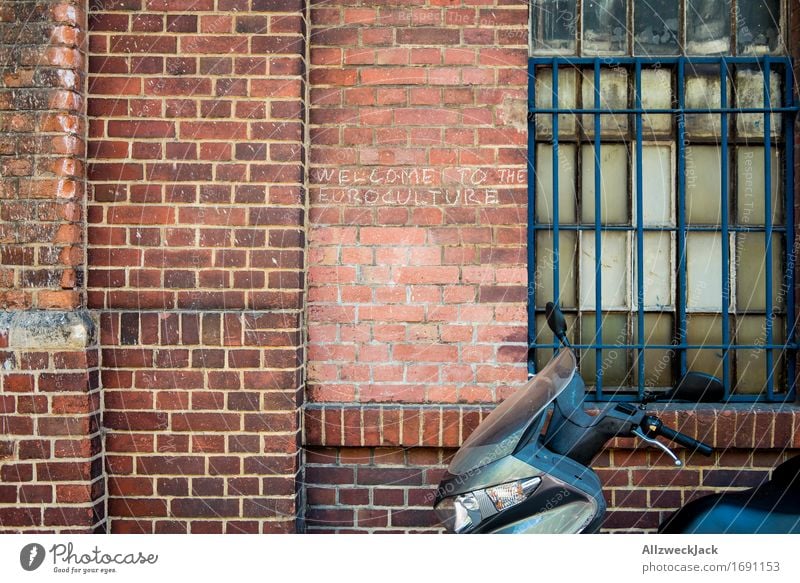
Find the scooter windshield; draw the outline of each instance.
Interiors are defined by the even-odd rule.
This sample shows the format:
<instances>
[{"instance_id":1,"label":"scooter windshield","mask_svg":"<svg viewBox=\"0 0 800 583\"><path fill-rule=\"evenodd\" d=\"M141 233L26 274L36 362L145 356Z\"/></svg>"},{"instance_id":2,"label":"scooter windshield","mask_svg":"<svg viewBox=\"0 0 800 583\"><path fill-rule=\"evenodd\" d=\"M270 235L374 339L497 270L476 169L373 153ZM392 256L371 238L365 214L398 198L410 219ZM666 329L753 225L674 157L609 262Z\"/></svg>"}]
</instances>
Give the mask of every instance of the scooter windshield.
<instances>
[{"instance_id":1,"label":"scooter windshield","mask_svg":"<svg viewBox=\"0 0 800 583\"><path fill-rule=\"evenodd\" d=\"M562 351L555 357L523 387L506 399L492 411L462 445L451 462L447 472L453 475L460 475L486 465L512 453L524 432L570 383L576 371L576 361L572 350L567 349Z\"/></svg>"}]
</instances>

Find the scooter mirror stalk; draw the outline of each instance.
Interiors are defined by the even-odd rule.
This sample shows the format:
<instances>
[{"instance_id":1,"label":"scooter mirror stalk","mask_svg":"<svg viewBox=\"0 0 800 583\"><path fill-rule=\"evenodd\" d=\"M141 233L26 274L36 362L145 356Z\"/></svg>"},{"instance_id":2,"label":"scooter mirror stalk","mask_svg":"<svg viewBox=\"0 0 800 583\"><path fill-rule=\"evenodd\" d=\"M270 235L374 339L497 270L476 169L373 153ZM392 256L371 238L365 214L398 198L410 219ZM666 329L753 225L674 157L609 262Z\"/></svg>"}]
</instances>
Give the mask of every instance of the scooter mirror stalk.
<instances>
[{"instance_id":1,"label":"scooter mirror stalk","mask_svg":"<svg viewBox=\"0 0 800 583\"><path fill-rule=\"evenodd\" d=\"M570 347L570 344L566 336L567 324L564 316L558 307L552 302L547 302L545 309L546 319L549 327L559 341L564 346Z\"/></svg>"}]
</instances>

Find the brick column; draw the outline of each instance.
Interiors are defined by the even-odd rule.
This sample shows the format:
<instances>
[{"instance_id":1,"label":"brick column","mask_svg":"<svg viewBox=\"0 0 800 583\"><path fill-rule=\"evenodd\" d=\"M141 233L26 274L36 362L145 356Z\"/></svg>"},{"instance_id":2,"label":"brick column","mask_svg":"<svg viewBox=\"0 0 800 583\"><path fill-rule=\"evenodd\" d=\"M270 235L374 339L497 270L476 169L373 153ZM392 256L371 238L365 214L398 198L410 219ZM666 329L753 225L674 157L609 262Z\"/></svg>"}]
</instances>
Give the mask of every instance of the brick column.
<instances>
[{"instance_id":1,"label":"brick column","mask_svg":"<svg viewBox=\"0 0 800 583\"><path fill-rule=\"evenodd\" d=\"M89 306L101 312L102 378L104 392L110 523L112 532L288 532L296 529L302 363L302 330L304 238L304 130L305 6L300 0L108 0L90 12L89 103Z\"/></svg>"},{"instance_id":2,"label":"brick column","mask_svg":"<svg viewBox=\"0 0 800 583\"><path fill-rule=\"evenodd\" d=\"M40 531L88 532L105 530L105 496L100 429L100 400L94 327L84 308L84 166L85 162L84 67L85 14L79 1L19 0L0 4L0 65L3 75L0 84L0 308L0 321L0 531Z\"/></svg>"}]
</instances>

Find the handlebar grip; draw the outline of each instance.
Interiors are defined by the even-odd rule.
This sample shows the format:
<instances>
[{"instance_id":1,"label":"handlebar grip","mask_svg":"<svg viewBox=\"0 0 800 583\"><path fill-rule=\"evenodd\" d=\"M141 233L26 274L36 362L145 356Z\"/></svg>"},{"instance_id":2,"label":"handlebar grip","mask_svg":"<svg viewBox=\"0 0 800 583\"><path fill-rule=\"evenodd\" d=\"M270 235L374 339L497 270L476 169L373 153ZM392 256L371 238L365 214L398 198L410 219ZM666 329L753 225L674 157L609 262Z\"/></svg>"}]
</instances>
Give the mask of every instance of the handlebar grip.
<instances>
[{"instance_id":1,"label":"handlebar grip","mask_svg":"<svg viewBox=\"0 0 800 583\"><path fill-rule=\"evenodd\" d=\"M658 434L691 450L695 450L706 456L711 456L713 449L708 445L696 440L689 436L674 430L664 425L661 425L658 430Z\"/></svg>"}]
</instances>

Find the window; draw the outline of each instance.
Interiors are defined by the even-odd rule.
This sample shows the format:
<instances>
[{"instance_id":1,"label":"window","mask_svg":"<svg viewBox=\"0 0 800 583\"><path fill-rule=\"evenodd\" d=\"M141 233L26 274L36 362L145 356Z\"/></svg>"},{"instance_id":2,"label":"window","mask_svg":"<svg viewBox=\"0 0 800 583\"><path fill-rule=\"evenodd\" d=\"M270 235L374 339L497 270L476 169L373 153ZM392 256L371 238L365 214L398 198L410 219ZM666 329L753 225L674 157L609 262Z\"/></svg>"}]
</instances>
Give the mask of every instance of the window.
<instances>
[{"instance_id":1,"label":"window","mask_svg":"<svg viewBox=\"0 0 800 583\"><path fill-rule=\"evenodd\" d=\"M530 365L532 373L551 357L553 344L544 319L544 304L556 298L570 324L570 338L579 352L581 373L597 399L638 399L647 391L669 388L688 371L704 372L722 379L729 401L781 401L794 398L794 251L793 190L793 123L796 112L791 62L784 54L785 9L778 0L700 0L598 1L532 0L529 105L529 307Z\"/></svg>"}]
</instances>

